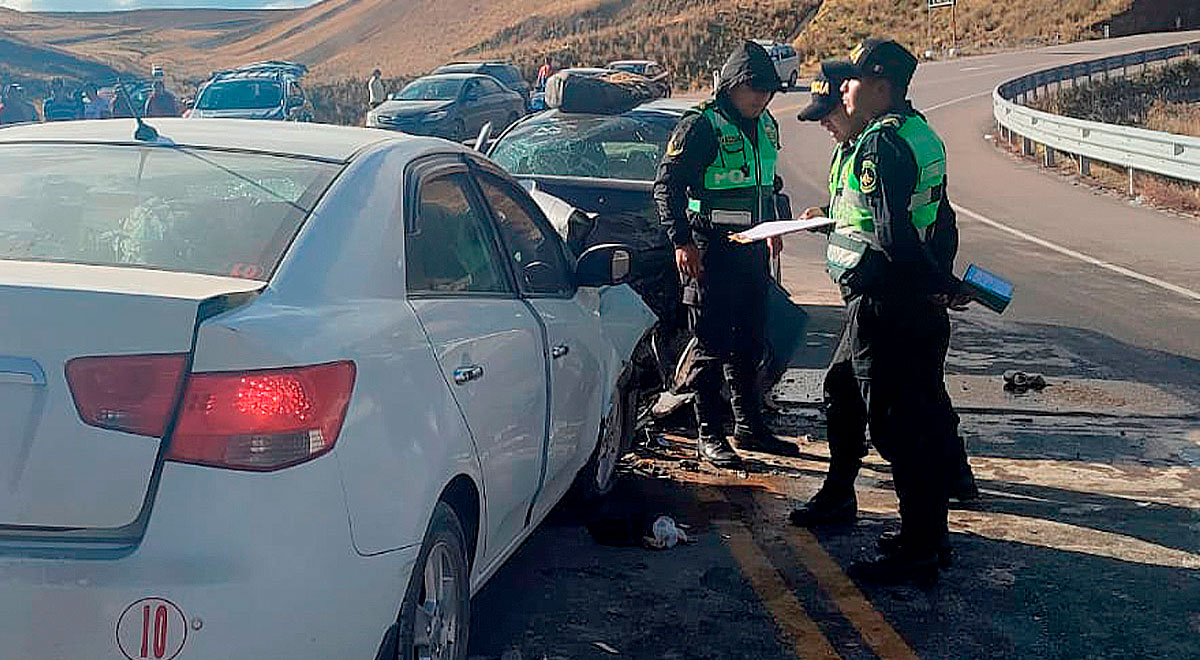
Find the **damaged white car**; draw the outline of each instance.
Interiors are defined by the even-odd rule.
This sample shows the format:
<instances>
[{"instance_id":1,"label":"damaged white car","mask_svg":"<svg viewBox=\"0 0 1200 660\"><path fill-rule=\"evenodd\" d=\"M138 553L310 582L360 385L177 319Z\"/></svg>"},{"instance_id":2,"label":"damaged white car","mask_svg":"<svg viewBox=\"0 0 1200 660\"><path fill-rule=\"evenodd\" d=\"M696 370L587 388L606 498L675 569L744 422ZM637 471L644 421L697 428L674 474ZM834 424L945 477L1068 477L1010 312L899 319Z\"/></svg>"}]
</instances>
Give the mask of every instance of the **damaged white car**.
<instances>
[{"instance_id":1,"label":"damaged white car","mask_svg":"<svg viewBox=\"0 0 1200 660\"><path fill-rule=\"evenodd\" d=\"M631 251L619 245L598 246L575 258L522 187L482 156L449 142L360 129L239 121L153 120L157 135L126 120L8 127L0 131L0 421L0 658L465 658L470 599L573 486L585 496L606 493L630 423L625 390L631 356L656 319L627 285Z\"/></svg>"}]
</instances>

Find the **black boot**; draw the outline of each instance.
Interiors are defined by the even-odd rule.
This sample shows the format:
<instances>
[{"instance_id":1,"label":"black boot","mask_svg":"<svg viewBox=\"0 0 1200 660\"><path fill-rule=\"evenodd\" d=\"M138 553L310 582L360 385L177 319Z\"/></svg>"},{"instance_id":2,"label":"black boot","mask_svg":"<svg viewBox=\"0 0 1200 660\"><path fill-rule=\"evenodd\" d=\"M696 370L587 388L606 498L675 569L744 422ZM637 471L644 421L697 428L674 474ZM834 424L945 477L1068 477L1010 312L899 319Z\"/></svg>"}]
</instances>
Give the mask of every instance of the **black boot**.
<instances>
[{"instance_id":1,"label":"black boot","mask_svg":"<svg viewBox=\"0 0 1200 660\"><path fill-rule=\"evenodd\" d=\"M976 500L980 497L980 493L969 464L964 462L961 467L959 473L954 477L950 481L947 485L947 493L950 499L956 500L960 502L967 502Z\"/></svg>"},{"instance_id":2,"label":"black boot","mask_svg":"<svg viewBox=\"0 0 1200 660\"><path fill-rule=\"evenodd\" d=\"M881 555L892 556L900 554L903 550L903 536L898 532L884 532L877 541L877 547ZM939 568L946 569L952 565L953 557L953 552L948 538L943 538L937 549Z\"/></svg>"},{"instance_id":3,"label":"black boot","mask_svg":"<svg viewBox=\"0 0 1200 660\"><path fill-rule=\"evenodd\" d=\"M749 429L738 425L734 431L733 442L739 450L765 453L780 456L795 457L799 456L799 449L796 444L781 439L771 433L764 427L754 430Z\"/></svg>"},{"instance_id":4,"label":"black boot","mask_svg":"<svg viewBox=\"0 0 1200 660\"><path fill-rule=\"evenodd\" d=\"M812 528L822 526L852 524L857 518L857 503L852 481L845 483L832 483L827 479L825 485L807 502L799 508L793 510L789 516L789 520L793 525Z\"/></svg>"},{"instance_id":5,"label":"black boot","mask_svg":"<svg viewBox=\"0 0 1200 660\"><path fill-rule=\"evenodd\" d=\"M700 434L697 445L697 453L700 460L705 461L717 467L726 468L739 467L742 463L740 456L733 450L724 434L714 432L707 424L701 424Z\"/></svg>"},{"instance_id":6,"label":"black boot","mask_svg":"<svg viewBox=\"0 0 1200 660\"><path fill-rule=\"evenodd\" d=\"M928 548L918 549L901 546L900 551L895 554L883 556L873 561L856 563L850 567L849 573L852 577L868 583L883 584L915 583L921 586L931 586L936 583L939 573L939 554L936 550Z\"/></svg>"},{"instance_id":7,"label":"black boot","mask_svg":"<svg viewBox=\"0 0 1200 660\"><path fill-rule=\"evenodd\" d=\"M762 406L762 397L758 387L755 373L744 358L724 365L724 374L731 391L730 403L735 423L734 442L739 450L794 457L799 455L798 447L793 443L783 441L769 432L763 419Z\"/></svg>"}]
</instances>

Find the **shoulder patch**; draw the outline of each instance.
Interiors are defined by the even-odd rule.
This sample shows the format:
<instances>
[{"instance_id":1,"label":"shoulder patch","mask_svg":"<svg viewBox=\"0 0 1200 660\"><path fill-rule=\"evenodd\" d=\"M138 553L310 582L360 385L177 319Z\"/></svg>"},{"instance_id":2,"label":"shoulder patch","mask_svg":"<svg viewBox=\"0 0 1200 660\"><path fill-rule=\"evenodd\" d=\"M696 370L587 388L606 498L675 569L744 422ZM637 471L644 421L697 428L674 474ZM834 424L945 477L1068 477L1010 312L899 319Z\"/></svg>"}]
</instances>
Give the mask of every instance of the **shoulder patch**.
<instances>
[{"instance_id":1,"label":"shoulder patch","mask_svg":"<svg viewBox=\"0 0 1200 660\"><path fill-rule=\"evenodd\" d=\"M868 158L863 160L859 167L859 171L858 176L861 192L865 194L869 194L875 191L878 185L878 180L875 162L873 158Z\"/></svg>"},{"instance_id":2,"label":"shoulder patch","mask_svg":"<svg viewBox=\"0 0 1200 660\"><path fill-rule=\"evenodd\" d=\"M684 152L685 136L684 132L676 131L672 136L668 143L666 151L666 156L669 158L676 158Z\"/></svg>"}]
</instances>

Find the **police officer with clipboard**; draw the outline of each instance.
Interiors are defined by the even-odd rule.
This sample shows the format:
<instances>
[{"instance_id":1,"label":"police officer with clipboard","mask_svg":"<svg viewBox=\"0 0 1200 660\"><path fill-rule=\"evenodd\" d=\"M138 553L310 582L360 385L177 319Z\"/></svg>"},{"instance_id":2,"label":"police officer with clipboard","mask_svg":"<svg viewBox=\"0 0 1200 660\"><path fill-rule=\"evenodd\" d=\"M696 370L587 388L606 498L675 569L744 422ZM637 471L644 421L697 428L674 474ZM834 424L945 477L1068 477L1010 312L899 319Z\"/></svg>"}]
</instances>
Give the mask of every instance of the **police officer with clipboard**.
<instances>
[{"instance_id":1,"label":"police officer with clipboard","mask_svg":"<svg viewBox=\"0 0 1200 660\"><path fill-rule=\"evenodd\" d=\"M896 42L870 38L854 49L848 62L825 62L825 80L839 81L846 123L831 165L831 203L827 209L808 209L806 217L825 212L836 221L827 250L827 268L846 300L845 324L825 382L831 464L822 490L791 516L794 523L807 526L852 520L857 513L853 483L866 453L865 426L880 454L891 463L902 516L901 533L880 540L881 559L858 568L865 577L888 581L936 578L939 566L948 563L947 504L953 474L966 465L955 415L942 378L950 331L947 308L963 306L967 299L951 270L958 240L954 214L946 195L946 157L943 142L905 98L918 60ZM824 105L833 113L832 100Z\"/></svg>"},{"instance_id":2,"label":"police officer with clipboard","mask_svg":"<svg viewBox=\"0 0 1200 660\"><path fill-rule=\"evenodd\" d=\"M725 436L722 382L728 382L735 425L734 440L740 449L790 455L797 454L797 447L771 435L764 424L756 372L763 352L767 294L770 284L769 259L782 248L780 239L742 245L728 240L728 235L776 218L776 197L783 185L775 171L780 147L778 125L766 108L782 85L770 56L760 45L746 40L723 66L716 96L686 113L671 137L653 187L657 210L675 249L675 258L683 286L683 301L688 308L689 325L697 345L696 407L699 424L698 454L701 459L721 467L737 466L741 460Z\"/></svg>"}]
</instances>

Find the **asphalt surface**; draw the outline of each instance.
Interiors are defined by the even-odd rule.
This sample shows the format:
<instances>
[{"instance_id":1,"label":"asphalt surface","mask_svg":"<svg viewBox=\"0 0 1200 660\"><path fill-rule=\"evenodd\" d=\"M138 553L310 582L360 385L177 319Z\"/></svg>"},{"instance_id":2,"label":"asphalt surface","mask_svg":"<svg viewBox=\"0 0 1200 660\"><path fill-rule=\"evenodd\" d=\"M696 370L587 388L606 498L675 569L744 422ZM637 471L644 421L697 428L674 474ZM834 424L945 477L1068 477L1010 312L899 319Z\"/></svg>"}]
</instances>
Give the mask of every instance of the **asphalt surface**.
<instances>
[{"instance_id":1,"label":"asphalt surface","mask_svg":"<svg viewBox=\"0 0 1200 660\"><path fill-rule=\"evenodd\" d=\"M846 576L853 561L872 558L875 538L899 524L888 466L873 455L858 481L859 522L811 534L786 524L786 511L815 493L828 462L818 384L839 327L840 303L823 270L823 238L806 235L789 237L783 260L784 283L809 314L806 344L775 397L777 429L799 443L799 459L753 455L746 472L717 471L690 461L691 444L669 429L646 434L614 496L601 507L561 507L474 600L470 654L476 658L778 658L891 660L1200 658L1200 332L1200 263L1200 222L1148 209L1046 172L993 146L990 93L997 83L1044 66L1200 38L1195 32L1079 44L921 65L912 97L948 143L951 199L959 206L960 270L973 261L1016 282L1016 301L1002 317L978 308L957 315L947 373L983 498L950 512L955 561L934 588L856 583ZM831 142L819 127L794 120L808 94L790 94L775 101L785 146L782 169L795 208L822 203ZM663 551L604 543L588 530L630 527L634 538L658 514L686 523L695 543ZM1042 372L1051 383L1046 392L1015 396L1002 392L1000 375L1011 368Z\"/></svg>"}]
</instances>

